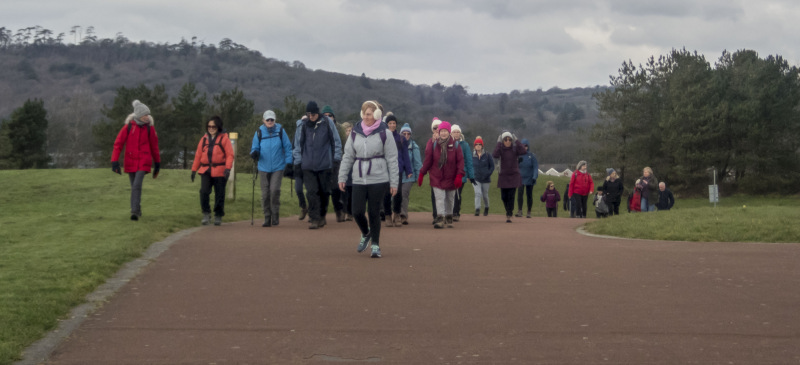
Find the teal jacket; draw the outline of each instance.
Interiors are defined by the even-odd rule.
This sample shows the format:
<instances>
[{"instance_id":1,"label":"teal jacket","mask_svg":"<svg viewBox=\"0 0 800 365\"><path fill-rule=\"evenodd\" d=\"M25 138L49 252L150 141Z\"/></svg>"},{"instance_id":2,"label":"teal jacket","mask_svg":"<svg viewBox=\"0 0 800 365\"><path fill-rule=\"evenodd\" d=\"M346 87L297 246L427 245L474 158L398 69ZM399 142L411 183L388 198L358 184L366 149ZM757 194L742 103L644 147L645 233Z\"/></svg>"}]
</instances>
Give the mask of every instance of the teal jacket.
<instances>
[{"instance_id":1,"label":"teal jacket","mask_svg":"<svg viewBox=\"0 0 800 365\"><path fill-rule=\"evenodd\" d=\"M465 176L462 179L462 183L466 183L468 179L474 179L474 171L472 159L468 157L471 156L471 152L470 147L468 143L464 141L458 141L458 144L461 148L463 156L467 156L464 159Z\"/></svg>"}]
</instances>

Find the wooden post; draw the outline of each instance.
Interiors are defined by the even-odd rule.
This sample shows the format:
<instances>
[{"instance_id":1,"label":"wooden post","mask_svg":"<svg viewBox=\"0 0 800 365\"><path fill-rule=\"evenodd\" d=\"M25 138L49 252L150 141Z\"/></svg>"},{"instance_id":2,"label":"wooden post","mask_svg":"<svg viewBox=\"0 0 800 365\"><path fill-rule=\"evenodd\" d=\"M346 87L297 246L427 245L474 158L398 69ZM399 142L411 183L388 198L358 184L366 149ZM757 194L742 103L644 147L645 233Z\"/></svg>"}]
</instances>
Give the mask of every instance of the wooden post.
<instances>
[{"instance_id":1,"label":"wooden post","mask_svg":"<svg viewBox=\"0 0 800 365\"><path fill-rule=\"evenodd\" d=\"M235 200L235 161L237 146L238 133L234 132L229 132L228 134L231 142L234 153L234 161L232 165L230 176L227 183L227 199L233 201Z\"/></svg>"}]
</instances>

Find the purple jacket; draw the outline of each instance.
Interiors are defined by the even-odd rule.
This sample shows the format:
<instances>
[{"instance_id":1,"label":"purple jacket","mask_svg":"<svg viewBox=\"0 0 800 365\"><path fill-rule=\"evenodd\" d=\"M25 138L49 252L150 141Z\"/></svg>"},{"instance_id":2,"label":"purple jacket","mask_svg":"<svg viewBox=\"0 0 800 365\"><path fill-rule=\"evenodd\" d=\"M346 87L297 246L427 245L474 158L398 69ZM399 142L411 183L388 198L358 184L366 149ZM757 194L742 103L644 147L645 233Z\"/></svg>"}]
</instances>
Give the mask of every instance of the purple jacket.
<instances>
[{"instance_id":1,"label":"purple jacket","mask_svg":"<svg viewBox=\"0 0 800 365\"><path fill-rule=\"evenodd\" d=\"M518 156L524 156L527 152L518 139L509 147L505 147L502 142L497 143L493 156L496 159L501 158L500 170L498 178L498 188L517 188L521 183L521 176L518 163Z\"/></svg>"},{"instance_id":2,"label":"purple jacket","mask_svg":"<svg viewBox=\"0 0 800 365\"><path fill-rule=\"evenodd\" d=\"M550 189L546 189L540 199L542 202L546 202L546 208L557 208L558 204L556 203L561 200L559 192L555 189L551 190Z\"/></svg>"},{"instance_id":3,"label":"purple jacket","mask_svg":"<svg viewBox=\"0 0 800 365\"><path fill-rule=\"evenodd\" d=\"M409 175L414 173L413 172L408 154L409 153L398 153L398 164L399 170L402 176L401 181ZM409 142L396 131L391 133L395 141L398 151L408 151L408 144Z\"/></svg>"}]
</instances>

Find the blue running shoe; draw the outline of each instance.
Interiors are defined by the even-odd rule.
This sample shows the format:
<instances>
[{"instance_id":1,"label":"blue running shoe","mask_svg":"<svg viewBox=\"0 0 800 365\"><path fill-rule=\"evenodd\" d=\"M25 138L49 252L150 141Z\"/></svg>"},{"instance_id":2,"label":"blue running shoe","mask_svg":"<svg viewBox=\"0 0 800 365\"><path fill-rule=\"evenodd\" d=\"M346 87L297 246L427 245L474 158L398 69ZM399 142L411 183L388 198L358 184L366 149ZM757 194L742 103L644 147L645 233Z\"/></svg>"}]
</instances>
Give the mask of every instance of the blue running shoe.
<instances>
[{"instance_id":1,"label":"blue running shoe","mask_svg":"<svg viewBox=\"0 0 800 365\"><path fill-rule=\"evenodd\" d=\"M378 245L373 244L372 247L371 259L372 258L381 258L381 254L380 249Z\"/></svg>"},{"instance_id":2,"label":"blue running shoe","mask_svg":"<svg viewBox=\"0 0 800 365\"><path fill-rule=\"evenodd\" d=\"M369 233L365 236L362 235L360 242L357 248L357 252L363 252L368 246L371 240L371 236Z\"/></svg>"}]
</instances>

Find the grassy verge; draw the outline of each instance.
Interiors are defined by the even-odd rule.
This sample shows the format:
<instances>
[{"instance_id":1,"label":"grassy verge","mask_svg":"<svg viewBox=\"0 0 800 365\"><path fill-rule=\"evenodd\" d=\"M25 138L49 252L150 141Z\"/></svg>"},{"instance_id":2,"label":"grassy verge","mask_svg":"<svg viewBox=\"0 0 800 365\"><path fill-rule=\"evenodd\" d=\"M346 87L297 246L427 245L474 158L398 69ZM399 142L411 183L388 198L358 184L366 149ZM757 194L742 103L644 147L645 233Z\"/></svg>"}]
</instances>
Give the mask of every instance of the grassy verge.
<instances>
[{"instance_id":1,"label":"grassy verge","mask_svg":"<svg viewBox=\"0 0 800 365\"><path fill-rule=\"evenodd\" d=\"M585 228L588 232L621 237L667 240L711 242L761 242L794 243L800 242L800 227L796 223L800 218L800 197L769 197L735 196L722 198L716 208L706 199L677 199L676 206L670 211L630 214L626 212L621 215L588 223Z\"/></svg>"}]
</instances>

